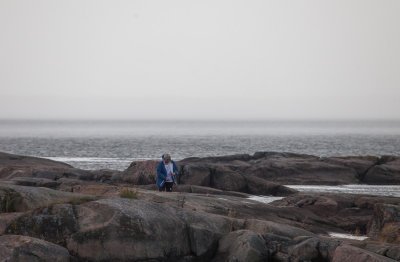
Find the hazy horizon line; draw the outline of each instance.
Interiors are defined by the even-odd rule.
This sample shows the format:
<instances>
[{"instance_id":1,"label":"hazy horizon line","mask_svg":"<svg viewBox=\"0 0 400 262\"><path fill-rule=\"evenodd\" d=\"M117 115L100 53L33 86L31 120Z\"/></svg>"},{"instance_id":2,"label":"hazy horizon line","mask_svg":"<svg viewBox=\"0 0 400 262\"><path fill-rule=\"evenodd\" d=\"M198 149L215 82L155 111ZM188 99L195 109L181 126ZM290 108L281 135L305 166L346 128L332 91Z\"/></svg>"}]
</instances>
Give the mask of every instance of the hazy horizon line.
<instances>
[{"instance_id":1,"label":"hazy horizon line","mask_svg":"<svg viewBox=\"0 0 400 262\"><path fill-rule=\"evenodd\" d=\"M169 121L184 122L399 122L400 118L332 118L325 118L327 119L319 118L57 118L0 118L0 121L5 122L7 121L12 122L33 122L37 121L54 122L99 122L165 122Z\"/></svg>"}]
</instances>

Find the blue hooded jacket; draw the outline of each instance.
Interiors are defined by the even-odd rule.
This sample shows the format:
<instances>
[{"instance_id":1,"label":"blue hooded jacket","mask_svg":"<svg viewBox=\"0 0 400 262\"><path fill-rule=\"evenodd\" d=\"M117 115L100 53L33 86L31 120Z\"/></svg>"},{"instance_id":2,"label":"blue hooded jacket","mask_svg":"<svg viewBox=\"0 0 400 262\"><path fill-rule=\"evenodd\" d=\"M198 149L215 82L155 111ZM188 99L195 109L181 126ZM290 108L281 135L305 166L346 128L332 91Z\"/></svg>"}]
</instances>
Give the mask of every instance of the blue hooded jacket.
<instances>
[{"instance_id":1,"label":"blue hooded jacket","mask_svg":"<svg viewBox=\"0 0 400 262\"><path fill-rule=\"evenodd\" d=\"M165 180L167 176L167 170L165 169L164 162L164 154L162 157L162 161L158 164L157 171L157 179L156 183L158 187L163 187L166 181ZM173 165L173 172L177 174L178 174L178 170L177 166L173 160L171 160L171 162ZM176 177L178 176L173 176L173 181L176 185L177 184L177 180Z\"/></svg>"}]
</instances>

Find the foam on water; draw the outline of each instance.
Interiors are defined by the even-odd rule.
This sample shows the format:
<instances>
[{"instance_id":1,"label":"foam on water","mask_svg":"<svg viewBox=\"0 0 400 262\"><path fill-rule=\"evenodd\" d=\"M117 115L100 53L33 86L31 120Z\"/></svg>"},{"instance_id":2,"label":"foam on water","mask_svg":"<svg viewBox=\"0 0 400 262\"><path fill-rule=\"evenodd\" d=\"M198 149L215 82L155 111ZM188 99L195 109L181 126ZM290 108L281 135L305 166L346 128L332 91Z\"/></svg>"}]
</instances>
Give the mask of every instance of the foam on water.
<instances>
[{"instance_id":1,"label":"foam on water","mask_svg":"<svg viewBox=\"0 0 400 262\"><path fill-rule=\"evenodd\" d=\"M113 158L91 157L43 157L55 161L63 162L82 169L97 169L104 168L116 170L119 169L125 169L121 167L127 168L131 162L135 161L139 161L150 160L143 158Z\"/></svg>"},{"instance_id":2,"label":"foam on water","mask_svg":"<svg viewBox=\"0 0 400 262\"><path fill-rule=\"evenodd\" d=\"M334 193L357 194L362 194L384 196L389 196L400 197L400 185L346 185L336 186L314 185L286 185L286 186L299 191L306 192L321 192Z\"/></svg>"},{"instance_id":3,"label":"foam on water","mask_svg":"<svg viewBox=\"0 0 400 262\"><path fill-rule=\"evenodd\" d=\"M248 199L256 201L267 204L277 200L280 200L284 198L282 197L265 196L252 196L248 198Z\"/></svg>"},{"instance_id":4,"label":"foam on water","mask_svg":"<svg viewBox=\"0 0 400 262\"><path fill-rule=\"evenodd\" d=\"M137 161L150 160L148 159L142 158L136 159L116 158L111 158L91 157L43 157L45 158L56 161L67 162L131 162L137 160Z\"/></svg>"},{"instance_id":5,"label":"foam on water","mask_svg":"<svg viewBox=\"0 0 400 262\"><path fill-rule=\"evenodd\" d=\"M350 239L362 241L368 238L367 236L358 236L349 234L339 233L330 232L329 235L331 237L335 238Z\"/></svg>"}]
</instances>

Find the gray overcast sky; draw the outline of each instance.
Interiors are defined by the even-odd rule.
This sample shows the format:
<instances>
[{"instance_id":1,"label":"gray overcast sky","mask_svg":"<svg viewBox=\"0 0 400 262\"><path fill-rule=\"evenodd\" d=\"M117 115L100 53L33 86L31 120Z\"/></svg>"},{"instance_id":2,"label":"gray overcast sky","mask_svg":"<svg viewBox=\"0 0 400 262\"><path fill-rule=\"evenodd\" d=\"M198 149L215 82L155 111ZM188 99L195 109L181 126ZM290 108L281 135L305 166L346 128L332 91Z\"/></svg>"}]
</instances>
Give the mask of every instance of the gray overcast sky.
<instances>
[{"instance_id":1,"label":"gray overcast sky","mask_svg":"<svg viewBox=\"0 0 400 262\"><path fill-rule=\"evenodd\" d=\"M108 1L0 0L0 118L95 118L120 119L151 118L278 119L400 119L400 0L365 0L221 1L148 1Z\"/></svg>"}]
</instances>

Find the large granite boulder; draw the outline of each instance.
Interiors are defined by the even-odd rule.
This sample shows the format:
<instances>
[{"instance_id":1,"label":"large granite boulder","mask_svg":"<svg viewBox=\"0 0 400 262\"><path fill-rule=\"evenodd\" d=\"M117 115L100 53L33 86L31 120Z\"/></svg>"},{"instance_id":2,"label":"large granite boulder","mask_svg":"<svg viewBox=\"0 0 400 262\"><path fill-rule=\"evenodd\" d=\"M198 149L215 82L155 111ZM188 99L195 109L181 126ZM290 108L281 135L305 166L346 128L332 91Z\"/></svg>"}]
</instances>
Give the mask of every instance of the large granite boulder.
<instances>
[{"instance_id":1,"label":"large granite boulder","mask_svg":"<svg viewBox=\"0 0 400 262\"><path fill-rule=\"evenodd\" d=\"M232 218L197 212L189 211L160 203L138 200L118 198L109 198L77 205L65 204L56 205L30 212L19 218L7 228L7 233L26 235L43 238L54 243L65 245L72 255L82 260L99 261L155 260L155 261L168 259L173 260L189 256L194 256L200 258L211 258L218 246L219 239L227 233L243 227L243 222L238 222Z\"/></svg>"},{"instance_id":2,"label":"large granite boulder","mask_svg":"<svg viewBox=\"0 0 400 262\"><path fill-rule=\"evenodd\" d=\"M180 171L180 182L186 184L194 184L204 186L210 186L222 189L223 186L230 190L234 189L243 191L247 187L246 180L250 177L257 177L264 180L281 184L352 184L359 183L359 172L364 172L373 162L365 160L365 163L360 160L361 164L357 162L357 157L353 158L354 168L349 161L334 159L331 161L308 155L287 153L267 152L257 152L253 156L247 155L236 155L220 157L190 158L179 161Z\"/></svg>"},{"instance_id":3,"label":"large granite boulder","mask_svg":"<svg viewBox=\"0 0 400 262\"><path fill-rule=\"evenodd\" d=\"M56 170L59 172L63 172L61 170L72 169L72 166L64 163L50 160L46 159L26 156L22 156L5 153L0 152L0 179L11 179L16 177L20 177L33 176L34 173L40 170L44 172L50 170Z\"/></svg>"},{"instance_id":4,"label":"large granite boulder","mask_svg":"<svg viewBox=\"0 0 400 262\"><path fill-rule=\"evenodd\" d=\"M309 211L323 221L328 225L336 227L351 233L364 234L371 230L370 221L374 214L373 207L378 203L385 203L400 204L400 199L395 197L373 196L365 196L346 194L314 193L300 193L298 194L289 196L281 200L276 201L270 204L272 205L282 207L291 207L298 208L305 211ZM304 220L308 225L307 220Z\"/></svg>"},{"instance_id":5,"label":"large granite boulder","mask_svg":"<svg viewBox=\"0 0 400 262\"><path fill-rule=\"evenodd\" d=\"M266 247L266 241L261 235L251 231L247 230L237 230L226 235L222 238L219 241L217 254L212 261L216 262L219 261L223 262L227 261L238 262L248 262L246 261L259 262L266 261L268 258L268 251Z\"/></svg>"},{"instance_id":6,"label":"large granite boulder","mask_svg":"<svg viewBox=\"0 0 400 262\"><path fill-rule=\"evenodd\" d=\"M213 174L231 179L226 180L227 187L231 187L234 180L238 185L233 185L240 188L244 184L241 181L243 177L254 176L270 181L281 184L322 184L326 185L349 184L367 183L372 184L400 184L400 157L386 156L380 158L372 156L359 156L337 157L321 158L309 155L289 153L269 152L258 152L253 155L236 155L217 157L193 158L188 158L178 162L181 168L181 173L180 182L186 184L194 184L204 186L209 186L213 180Z\"/></svg>"},{"instance_id":7,"label":"large granite boulder","mask_svg":"<svg viewBox=\"0 0 400 262\"><path fill-rule=\"evenodd\" d=\"M369 184L377 184L381 185L390 184L400 184L400 157L394 156L383 156L379 160L377 165L372 166L364 176L363 182Z\"/></svg>"},{"instance_id":8,"label":"large granite boulder","mask_svg":"<svg viewBox=\"0 0 400 262\"><path fill-rule=\"evenodd\" d=\"M354 169L338 164L329 163L317 157L293 154L280 154L268 155L268 153L265 157L252 160L252 167L247 171L261 178L283 184L306 184L310 185L317 184L331 185L344 184L355 184L359 182L357 173Z\"/></svg>"},{"instance_id":9,"label":"large granite boulder","mask_svg":"<svg viewBox=\"0 0 400 262\"><path fill-rule=\"evenodd\" d=\"M47 167L69 168L73 167L65 163L51 160L42 158L27 156L16 155L2 152L0 152L0 166L3 167L10 167L19 168L17 167L26 168L31 168L36 166Z\"/></svg>"},{"instance_id":10,"label":"large granite boulder","mask_svg":"<svg viewBox=\"0 0 400 262\"><path fill-rule=\"evenodd\" d=\"M199 165L194 163L195 164L186 164L186 162L181 162L180 164L179 162L180 171L180 175L178 176L178 180L180 184L188 184L209 187L211 183L211 171L210 167L206 166Z\"/></svg>"},{"instance_id":11,"label":"large granite boulder","mask_svg":"<svg viewBox=\"0 0 400 262\"><path fill-rule=\"evenodd\" d=\"M128 168L122 172L116 173L111 177L111 181L115 182L128 183L136 185L140 185L155 184L157 176L157 166L160 161L152 160L146 161L136 161L132 162Z\"/></svg>"},{"instance_id":12,"label":"large granite boulder","mask_svg":"<svg viewBox=\"0 0 400 262\"><path fill-rule=\"evenodd\" d=\"M41 186L53 188L58 188L61 183L59 180L63 178L70 179L74 179L86 181L96 181L105 182L109 181L111 177L119 173L121 171L109 170L91 170L93 171L78 169L64 163L47 159L9 154L0 152L0 179L5 180L12 181L17 184L31 186Z\"/></svg>"},{"instance_id":13,"label":"large granite boulder","mask_svg":"<svg viewBox=\"0 0 400 262\"><path fill-rule=\"evenodd\" d=\"M183 221L179 219L170 207L150 203L138 200L136 201L128 199L105 199L78 206L76 210L77 214L77 222L79 226L79 231L71 235L67 240L67 247L74 254L84 259L97 261L104 260L134 260L155 259L165 257L181 257L190 254L190 249L186 227Z\"/></svg>"},{"instance_id":14,"label":"large granite boulder","mask_svg":"<svg viewBox=\"0 0 400 262\"><path fill-rule=\"evenodd\" d=\"M26 236L12 235L4 235L0 237L0 261L9 262L68 262L70 261L70 256L68 250L65 248L43 240L30 237Z\"/></svg>"},{"instance_id":15,"label":"large granite boulder","mask_svg":"<svg viewBox=\"0 0 400 262\"><path fill-rule=\"evenodd\" d=\"M378 164L379 164L380 159L378 157L374 156L346 156L344 157L336 157L322 158L321 160L325 162L337 165L341 165L352 169L355 170L358 175L358 179L362 181L363 181L366 174L369 170L372 167Z\"/></svg>"}]
</instances>

